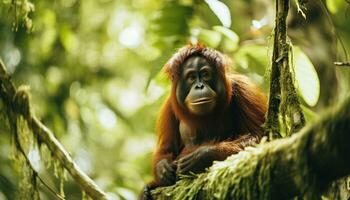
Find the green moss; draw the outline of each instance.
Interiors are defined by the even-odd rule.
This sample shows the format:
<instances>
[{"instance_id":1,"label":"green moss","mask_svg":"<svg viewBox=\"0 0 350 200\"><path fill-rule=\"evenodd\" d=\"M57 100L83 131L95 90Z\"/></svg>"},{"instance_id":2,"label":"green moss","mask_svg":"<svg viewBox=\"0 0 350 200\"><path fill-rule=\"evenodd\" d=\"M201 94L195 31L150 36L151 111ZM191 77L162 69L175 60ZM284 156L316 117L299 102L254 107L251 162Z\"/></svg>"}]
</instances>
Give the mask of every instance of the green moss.
<instances>
[{"instance_id":1,"label":"green moss","mask_svg":"<svg viewBox=\"0 0 350 200\"><path fill-rule=\"evenodd\" d=\"M64 187L64 183L67 179L67 173L63 166L62 166L58 160L59 159L54 159L54 175L59 179L60 183L60 193L59 191L60 196L65 197Z\"/></svg>"},{"instance_id":2,"label":"green moss","mask_svg":"<svg viewBox=\"0 0 350 200\"><path fill-rule=\"evenodd\" d=\"M230 157L225 161L221 162L217 162L204 173L194 176L190 176L184 177L173 186L156 189L152 194L158 199L173 199L178 200L182 199L186 200L199 199L269 199L271 163L273 163L274 158L266 155L270 152L265 148L248 148L248 149ZM264 158L272 158L270 159L262 159Z\"/></svg>"},{"instance_id":3,"label":"green moss","mask_svg":"<svg viewBox=\"0 0 350 200\"><path fill-rule=\"evenodd\" d=\"M35 144L33 139L33 135L29 129L27 124L25 120L24 120L22 116L16 116L10 115L12 116L10 121L11 127L11 131L13 139L13 150L11 158L12 158L15 168L19 174L20 178L18 197L17 198L21 200L25 200L30 199L36 200L40 199L38 187L37 182L37 172L33 168L30 163L26 154L30 151L31 147Z\"/></svg>"},{"instance_id":4,"label":"green moss","mask_svg":"<svg viewBox=\"0 0 350 200\"><path fill-rule=\"evenodd\" d=\"M31 96L30 95L30 87L25 85L20 85L22 86L19 86L14 98L14 105L16 105L16 107L14 108L17 112L22 114L25 118L30 117L31 112L30 103Z\"/></svg>"},{"instance_id":5,"label":"green moss","mask_svg":"<svg viewBox=\"0 0 350 200\"><path fill-rule=\"evenodd\" d=\"M312 199L319 198L320 191L316 186L318 182L315 177L309 162L307 154L309 146L309 138L313 135L305 132L291 138L275 141L261 145L255 148L247 148L246 150L231 156L224 161L217 162L204 173L193 176L184 177L173 186L158 188L151 193L155 199L195 200L193 199L233 199L256 200L266 200L283 198L283 194L288 197L292 191L291 188L296 188L297 192L293 192L303 195L306 199ZM287 188L285 194L280 185Z\"/></svg>"},{"instance_id":6,"label":"green moss","mask_svg":"<svg viewBox=\"0 0 350 200\"><path fill-rule=\"evenodd\" d=\"M292 46L289 41L286 46L283 47L283 55L285 55L285 59L281 66L281 78L280 82L281 86L281 94L280 115L282 123L283 130L286 136L290 135L296 132L302 128L305 124L305 118L301 108L299 99L296 91L295 84L295 78Z\"/></svg>"}]
</instances>

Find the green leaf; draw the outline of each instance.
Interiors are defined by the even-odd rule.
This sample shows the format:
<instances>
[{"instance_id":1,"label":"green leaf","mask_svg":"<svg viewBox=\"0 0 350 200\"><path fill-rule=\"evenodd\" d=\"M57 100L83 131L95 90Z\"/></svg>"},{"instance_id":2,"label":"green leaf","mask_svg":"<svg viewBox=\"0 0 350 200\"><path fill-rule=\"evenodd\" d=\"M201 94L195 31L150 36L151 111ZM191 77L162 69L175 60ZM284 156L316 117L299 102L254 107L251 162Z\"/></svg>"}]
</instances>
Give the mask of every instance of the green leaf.
<instances>
[{"instance_id":1,"label":"green leaf","mask_svg":"<svg viewBox=\"0 0 350 200\"><path fill-rule=\"evenodd\" d=\"M161 70L164 65L173 53L171 50L173 48L169 48L166 50L164 50L160 58L157 59L153 61L151 65L153 66L151 70L148 78L147 81L145 89L147 91L148 88L152 79L156 77L157 75Z\"/></svg>"},{"instance_id":2,"label":"green leaf","mask_svg":"<svg viewBox=\"0 0 350 200\"><path fill-rule=\"evenodd\" d=\"M223 26L228 27L232 26L231 25L231 16L229 8L222 2L221 2L217 0L205 0L209 7L214 13L218 18L223 25Z\"/></svg>"},{"instance_id":3,"label":"green leaf","mask_svg":"<svg viewBox=\"0 0 350 200\"><path fill-rule=\"evenodd\" d=\"M267 50L266 46L262 45L254 44L248 44L241 46L237 52L235 53L234 58L239 67L243 68L244 69L250 69L250 71L254 72L262 76L264 76L265 70L268 65L269 61Z\"/></svg>"},{"instance_id":4,"label":"green leaf","mask_svg":"<svg viewBox=\"0 0 350 200\"><path fill-rule=\"evenodd\" d=\"M326 5L328 9L332 14L336 14L337 13L340 8L341 10L341 8L346 6L345 4L345 0L326 0Z\"/></svg>"},{"instance_id":5,"label":"green leaf","mask_svg":"<svg viewBox=\"0 0 350 200\"><path fill-rule=\"evenodd\" d=\"M214 26L213 29L218 32L224 35L225 36L222 44L223 44L223 49L226 51L233 51L237 49L239 44L239 37L236 33L229 29L225 27L221 26Z\"/></svg>"},{"instance_id":6,"label":"green leaf","mask_svg":"<svg viewBox=\"0 0 350 200\"><path fill-rule=\"evenodd\" d=\"M192 18L193 12L193 11L192 7L178 4L179 3L166 3L160 10L156 12L154 17L150 28L157 34L161 36L187 35L189 28L188 22Z\"/></svg>"},{"instance_id":7,"label":"green leaf","mask_svg":"<svg viewBox=\"0 0 350 200\"><path fill-rule=\"evenodd\" d=\"M60 40L62 44L66 51L67 51L70 53L75 52L78 47L78 40L74 32L65 24L63 24L60 28Z\"/></svg>"},{"instance_id":8,"label":"green leaf","mask_svg":"<svg viewBox=\"0 0 350 200\"><path fill-rule=\"evenodd\" d=\"M305 53L298 47L294 47L295 69L295 76L299 92L301 93L301 95L306 103L310 106L315 106L317 103L319 98L320 92L320 84L318 76L316 71L312 63Z\"/></svg>"},{"instance_id":9,"label":"green leaf","mask_svg":"<svg viewBox=\"0 0 350 200\"><path fill-rule=\"evenodd\" d=\"M204 43L213 48L216 48L220 44L221 38L222 35L219 32L205 29L201 29L198 36L199 41Z\"/></svg>"},{"instance_id":10,"label":"green leaf","mask_svg":"<svg viewBox=\"0 0 350 200\"><path fill-rule=\"evenodd\" d=\"M317 114L309 108L303 105L301 105L301 107L305 117L307 123L309 123L317 117Z\"/></svg>"}]
</instances>

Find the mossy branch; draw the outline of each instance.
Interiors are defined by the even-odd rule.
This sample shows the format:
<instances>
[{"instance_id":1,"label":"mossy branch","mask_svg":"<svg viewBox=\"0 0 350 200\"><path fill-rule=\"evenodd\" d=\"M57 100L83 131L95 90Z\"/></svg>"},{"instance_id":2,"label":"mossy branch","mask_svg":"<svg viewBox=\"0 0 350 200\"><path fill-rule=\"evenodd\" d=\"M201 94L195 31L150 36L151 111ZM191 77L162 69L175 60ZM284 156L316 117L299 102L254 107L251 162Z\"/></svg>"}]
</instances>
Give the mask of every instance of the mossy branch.
<instances>
[{"instance_id":1,"label":"mossy branch","mask_svg":"<svg viewBox=\"0 0 350 200\"><path fill-rule=\"evenodd\" d=\"M152 194L155 199L176 199L180 200L201 199L252 199L257 200L286 199L290 199L296 196L302 196L308 199L320 199L319 196L327 185L336 179L350 174L350 147L348 143L350 139L350 95L346 100L335 108L323 114L321 118L311 125L307 126L291 137L282 139L278 139L268 143L262 144L255 148L249 148L233 156L222 162L217 162L204 173L185 177L172 186L155 189Z\"/></svg>"},{"instance_id":2,"label":"mossy branch","mask_svg":"<svg viewBox=\"0 0 350 200\"><path fill-rule=\"evenodd\" d=\"M28 91L24 90L17 90L12 82L3 62L2 62L0 58L0 90L1 98L4 102L7 107L7 109L18 115L22 115L28 124L30 129L39 137L42 142L46 144L48 148L54 156L56 158L60 161L61 165L70 173L73 178L81 187L85 191L87 195L94 199L107 199L106 193L96 185L96 183L81 170L73 160L69 154L59 142L55 137L53 133L39 120L32 113L30 108L30 104Z\"/></svg>"},{"instance_id":3,"label":"mossy branch","mask_svg":"<svg viewBox=\"0 0 350 200\"><path fill-rule=\"evenodd\" d=\"M265 131L265 135L268 135L271 139L275 138L279 138L281 137L280 133L279 118L278 116L281 99L281 90L280 81L281 71L279 63L276 61L281 59L280 54L281 56L281 45L279 45L280 41L284 39L280 37L284 36L282 28L281 23L285 22L286 18L288 14L289 4L289 0L288 1L287 7L284 7L280 0L276 0L276 5L275 24L274 35L273 52L271 65L269 102L268 110L265 124L264 125Z\"/></svg>"},{"instance_id":4,"label":"mossy branch","mask_svg":"<svg viewBox=\"0 0 350 200\"><path fill-rule=\"evenodd\" d=\"M294 84L295 80L291 63L290 55L291 51L291 45L288 40L287 29L287 18L289 10L290 2L289 0L276 0L276 14L274 34L274 40L270 81L270 86L269 105L265 125L264 123L265 133L271 139L283 137L281 133L288 136L300 130L305 124L305 119L300 104L296 89ZM283 129L280 128L280 118L281 120ZM305 1L300 0L299 4Z\"/></svg>"}]
</instances>

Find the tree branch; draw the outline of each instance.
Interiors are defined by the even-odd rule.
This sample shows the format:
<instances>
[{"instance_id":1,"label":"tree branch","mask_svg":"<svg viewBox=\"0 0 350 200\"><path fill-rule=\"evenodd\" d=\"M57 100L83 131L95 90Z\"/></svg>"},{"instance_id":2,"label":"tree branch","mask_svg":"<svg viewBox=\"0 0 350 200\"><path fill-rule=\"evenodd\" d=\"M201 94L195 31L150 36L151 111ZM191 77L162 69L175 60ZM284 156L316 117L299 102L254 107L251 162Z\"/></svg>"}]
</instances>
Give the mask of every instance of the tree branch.
<instances>
[{"instance_id":1,"label":"tree branch","mask_svg":"<svg viewBox=\"0 0 350 200\"><path fill-rule=\"evenodd\" d=\"M27 122L33 133L37 134L41 141L45 143L48 147L51 152L60 162L63 167L70 173L73 178L81 187L85 191L87 195L94 199L107 199L106 193L97 186L93 180L89 177L78 167L69 154L54 136L54 134L31 113L30 108L29 95L26 90L17 91L14 85L10 79L10 76L7 71L1 59L0 60L0 91L1 97L5 103L5 104L14 114L22 115Z\"/></svg>"},{"instance_id":2,"label":"tree branch","mask_svg":"<svg viewBox=\"0 0 350 200\"><path fill-rule=\"evenodd\" d=\"M339 178L350 174L350 146L348 142L350 139L350 96L343 102L334 109L323 114L319 120L303 129L289 138L278 139L268 143L262 144L255 148L249 148L237 154L230 157L225 161L215 163L207 172L196 175L184 177L173 186L155 189L152 194L155 199L264 199L290 199L296 196L303 196L307 199L321 199L314 196L320 195L327 185L333 181Z\"/></svg>"},{"instance_id":3,"label":"tree branch","mask_svg":"<svg viewBox=\"0 0 350 200\"><path fill-rule=\"evenodd\" d=\"M293 76L290 64L290 56L291 46L289 41L288 43L287 28L287 16L288 16L290 0L276 0L276 11L274 35L274 41L272 61L270 80L270 86L269 105L265 125L264 123L265 135L269 136L270 139L279 138L281 137L281 133L288 136L300 130L305 124L305 118L301 108L294 82L294 76ZM280 126L280 119L282 120L281 124L284 129L281 132ZM301 1L296 4L304 5L305 1ZM287 125L287 120L290 123Z\"/></svg>"},{"instance_id":4,"label":"tree branch","mask_svg":"<svg viewBox=\"0 0 350 200\"><path fill-rule=\"evenodd\" d=\"M264 127L265 131L265 135L269 136L271 139L276 138L280 138L280 129L278 116L281 99L281 91L280 80L281 72L280 67L277 61L280 60L281 45L279 45L280 37L284 34L281 34L280 27L280 23L281 23L280 19L284 19L283 13L284 11L283 7L281 8L280 4L280 0L276 0L276 7L275 22L273 50L272 60L271 64L270 87L269 103L266 120Z\"/></svg>"},{"instance_id":5,"label":"tree branch","mask_svg":"<svg viewBox=\"0 0 350 200\"><path fill-rule=\"evenodd\" d=\"M350 62L334 62L334 65L339 66L350 66Z\"/></svg>"}]
</instances>

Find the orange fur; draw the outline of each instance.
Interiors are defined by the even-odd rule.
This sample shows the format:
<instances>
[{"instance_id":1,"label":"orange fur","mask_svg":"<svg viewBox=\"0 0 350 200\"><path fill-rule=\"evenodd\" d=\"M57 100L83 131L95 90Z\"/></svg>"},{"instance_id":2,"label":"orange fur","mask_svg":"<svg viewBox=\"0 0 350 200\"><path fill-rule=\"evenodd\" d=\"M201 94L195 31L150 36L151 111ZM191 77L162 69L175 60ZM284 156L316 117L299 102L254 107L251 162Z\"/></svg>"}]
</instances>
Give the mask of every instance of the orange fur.
<instances>
[{"instance_id":1,"label":"orange fur","mask_svg":"<svg viewBox=\"0 0 350 200\"><path fill-rule=\"evenodd\" d=\"M261 126L264 122L267 108L267 101L265 95L245 76L238 74L233 74L228 71L230 63L228 58L219 52L208 48L202 45L194 45L190 44L180 49L168 62L163 68L172 82L172 86L171 93L163 105L158 117L156 128L158 136L157 146L153 158L153 170L160 160L165 159L171 162L196 150L199 146L206 145L213 145L218 151L217 160L223 160L228 156L244 149L244 147L253 145L257 143L261 137L263 132ZM191 114L176 101L176 87L181 71L182 64L189 56L199 54L214 63L218 72L220 79L224 82L225 92L225 99L220 100L219 105L212 115L204 117L198 117ZM205 135L206 141L199 145L187 149L181 140L179 129L179 121L183 121L195 130ZM156 187L158 180L156 180L151 183Z\"/></svg>"}]
</instances>

